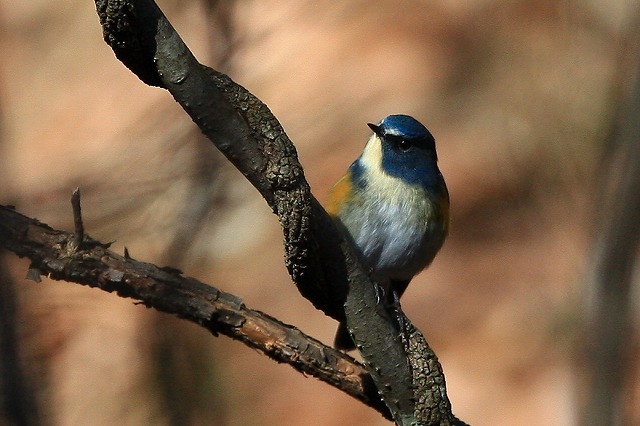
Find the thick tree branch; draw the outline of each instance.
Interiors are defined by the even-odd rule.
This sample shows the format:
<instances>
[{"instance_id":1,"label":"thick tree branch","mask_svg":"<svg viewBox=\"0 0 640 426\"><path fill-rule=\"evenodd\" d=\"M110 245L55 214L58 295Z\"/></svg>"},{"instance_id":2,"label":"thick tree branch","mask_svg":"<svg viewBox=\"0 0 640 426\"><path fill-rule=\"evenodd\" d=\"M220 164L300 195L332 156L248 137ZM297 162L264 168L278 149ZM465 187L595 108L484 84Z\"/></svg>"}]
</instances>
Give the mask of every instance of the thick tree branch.
<instances>
[{"instance_id":1,"label":"thick tree branch","mask_svg":"<svg viewBox=\"0 0 640 426\"><path fill-rule=\"evenodd\" d=\"M327 234L338 235L329 220L321 215L314 216L312 225L312 197L298 160L295 148L284 132L280 124L267 107L250 93L224 75L201 65L195 58L154 2L150 0L131 0L96 1L97 10L103 27L105 40L112 47L118 58L144 81L167 89L203 132L255 187L277 215L283 227L286 264L300 292L318 308L333 318L344 319L342 301L347 290L347 276L345 272L344 259L335 243L320 249L310 228L315 225L324 228ZM335 270L331 278L325 275L326 270Z\"/></svg>"},{"instance_id":2,"label":"thick tree branch","mask_svg":"<svg viewBox=\"0 0 640 426\"><path fill-rule=\"evenodd\" d=\"M21 214L6 206L0 206L0 246L20 256L31 259L29 277L38 281L41 273L53 279L73 282L107 291L142 302L145 306L183 318L200 325L215 334L221 333L260 351L276 361L286 363L299 371L317 378L341 390L382 413L385 417L390 418L390 413L378 395L377 390L366 368L351 357L333 349L306 335L293 326L287 325L264 313L247 308L240 298L200 282L196 279L182 276L179 271L171 268L161 268L151 264L137 261L127 256L118 255L108 249L108 244L104 244L86 237L79 250L75 244L76 234L57 230Z\"/></svg>"}]
</instances>

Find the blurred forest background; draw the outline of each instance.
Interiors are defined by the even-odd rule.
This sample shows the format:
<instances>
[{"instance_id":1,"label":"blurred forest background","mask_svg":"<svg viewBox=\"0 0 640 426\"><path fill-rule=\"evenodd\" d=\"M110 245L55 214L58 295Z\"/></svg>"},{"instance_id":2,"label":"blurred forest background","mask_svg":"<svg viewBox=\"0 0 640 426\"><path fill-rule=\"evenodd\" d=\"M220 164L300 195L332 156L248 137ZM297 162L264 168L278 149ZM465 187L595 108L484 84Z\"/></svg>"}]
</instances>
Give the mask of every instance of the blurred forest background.
<instances>
[{"instance_id":1,"label":"blurred forest background","mask_svg":"<svg viewBox=\"0 0 640 426\"><path fill-rule=\"evenodd\" d=\"M159 4L200 61L226 73L264 101L277 116L295 144L315 196L324 202L331 186L361 151L370 131L366 125L393 113L411 114L427 125L437 139L440 163L452 196L452 234L432 266L415 279L403 299L404 311L423 332L442 362L455 415L474 425L576 425L581 394L580 352L588 267L600 208L597 195L607 174L608 137L619 99L626 36L635 29L636 2L593 0L495 1L265 1L163 0ZM283 266L280 225L256 191L215 151L165 90L145 86L117 60L103 40L93 2L85 0L0 1L0 201L57 228L74 229L69 201L72 188L81 187L86 232L122 253L125 245L135 259L178 267L187 274L242 297L247 305L266 312L330 344L337 325L300 296ZM5 252L0 258L0 284L4 407L0 424L12 424L20 404L37 404L22 424L79 425L385 425L380 415L325 384L304 376L224 337L216 339L195 325L146 309L114 295L64 282L24 282L28 262ZM639 388L631 386L628 395L637 402ZM640 409L626 414L638 424Z\"/></svg>"}]
</instances>

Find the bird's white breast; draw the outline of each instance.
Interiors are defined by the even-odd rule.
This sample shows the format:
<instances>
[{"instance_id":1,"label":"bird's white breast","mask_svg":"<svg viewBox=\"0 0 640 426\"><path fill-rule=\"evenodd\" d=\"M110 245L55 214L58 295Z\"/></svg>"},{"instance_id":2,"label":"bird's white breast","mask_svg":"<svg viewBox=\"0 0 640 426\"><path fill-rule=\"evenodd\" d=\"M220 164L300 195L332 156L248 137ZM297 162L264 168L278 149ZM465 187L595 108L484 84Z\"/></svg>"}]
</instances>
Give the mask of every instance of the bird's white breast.
<instances>
[{"instance_id":1,"label":"bird's white breast","mask_svg":"<svg viewBox=\"0 0 640 426\"><path fill-rule=\"evenodd\" d=\"M447 229L442 220L442 213L438 207L437 200L422 187L408 184L401 179L384 173L380 168L380 159L382 154L379 143L374 140L370 140L360 160L363 170L366 187L356 193L350 207L345 209L340 213L340 220L348 230L366 262L380 280L392 279L397 280L409 279L426 267L433 259L444 240Z\"/></svg>"}]
</instances>

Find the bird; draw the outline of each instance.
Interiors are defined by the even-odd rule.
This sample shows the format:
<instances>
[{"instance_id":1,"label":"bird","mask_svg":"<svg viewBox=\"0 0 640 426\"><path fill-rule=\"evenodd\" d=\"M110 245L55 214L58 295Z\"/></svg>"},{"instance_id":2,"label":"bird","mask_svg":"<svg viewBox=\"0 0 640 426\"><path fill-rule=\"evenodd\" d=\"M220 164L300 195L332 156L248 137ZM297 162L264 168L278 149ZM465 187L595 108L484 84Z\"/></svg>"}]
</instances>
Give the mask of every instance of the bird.
<instances>
[{"instance_id":1,"label":"bird","mask_svg":"<svg viewBox=\"0 0 640 426\"><path fill-rule=\"evenodd\" d=\"M351 164L346 173L331 189L326 207L327 211L344 234L372 278L382 289L384 300L389 304L397 302L414 276L430 265L446 239L449 229L449 193L443 176L439 169L434 136L424 125L410 115L397 114L387 116L377 124L367 123L372 132L361 155ZM348 351L356 348L343 320L339 325L334 342L335 349Z\"/></svg>"}]
</instances>

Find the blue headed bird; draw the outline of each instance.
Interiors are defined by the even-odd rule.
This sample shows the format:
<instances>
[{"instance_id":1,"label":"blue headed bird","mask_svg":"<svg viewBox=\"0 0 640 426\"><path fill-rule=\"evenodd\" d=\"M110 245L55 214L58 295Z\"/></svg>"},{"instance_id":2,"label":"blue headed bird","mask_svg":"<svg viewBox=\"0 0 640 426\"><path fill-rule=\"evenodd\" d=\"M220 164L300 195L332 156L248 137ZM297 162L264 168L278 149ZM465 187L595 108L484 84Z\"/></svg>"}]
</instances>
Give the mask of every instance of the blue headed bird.
<instances>
[{"instance_id":1,"label":"blue headed bird","mask_svg":"<svg viewBox=\"0 0 640 426\"><path fill-rule=\"evenodd\" d=\"M377 124L367 124L373 132L360 156L349 168L346 174L334 185L326 209L347 236L364 265L370 270L372 279L381 286L386 303L392 303L403 294L412 278L430 264L441 247L448 233L449 223L449 194L443 177L438 167L435 140L427 128L413 117L406 115L390 115ZM344 323L340 323L334 344L337 349L350 350L356 348Z\"/></svg>"}]
</instances>

